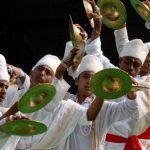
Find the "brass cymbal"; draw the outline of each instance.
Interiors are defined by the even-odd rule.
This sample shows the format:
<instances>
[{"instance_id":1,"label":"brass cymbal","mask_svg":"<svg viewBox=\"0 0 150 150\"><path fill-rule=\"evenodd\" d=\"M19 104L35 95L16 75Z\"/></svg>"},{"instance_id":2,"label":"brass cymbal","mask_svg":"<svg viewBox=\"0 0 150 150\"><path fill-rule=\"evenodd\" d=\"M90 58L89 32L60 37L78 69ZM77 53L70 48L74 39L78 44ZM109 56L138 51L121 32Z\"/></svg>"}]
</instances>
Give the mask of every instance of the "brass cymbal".
<instances>
[{"instance_id":1,"label":"brass cymbal","mask_svg":"<svg viewBox=\"0 0 150 150\"><path fill-rule=\"evenodd\" d=\"M95 74L92 78L90 82L90 86L92 91L95 95L102 97L100 98L109 99L115 99L120 97L126 94L131 90L132 84L131 79L129 75L123 71L119 69L110 68L108 69L104 69Z\"/></svg>"},{"instance_id":2,"label":"brass cymbal","mask_svg":"<svg viewBox=\"0 0 150 150\"><path fill-rule=\"evenodd\" d=\"M33 87L22 96L18 104L18 107L19 111L23 112L24 113L29 113L34 112L42 108L46 105L52 100L56 93L56 90L54 86L49 84L44 83Z\"/></svg>"},{"instance_id":3,"label":"brass cymbal","mask_svg":"<svg viewBox=\"0 0 150 150\"><path fill-rule=\"evenodd\" d=\"M104 25L108 27L108 28L117 29L121 28L121 26L123 26L126 21L127 17L126 9L125 8L123 4L120 0L98 0L97 5L99 6L101 14L102 14L103 18L103 20L102 20Z\"/></svg>"},{"instance_id":4,"label":"brass cymbal","mask_svg":"<svg viewBox=\"0 0 150 150\"><path fill-rule=\"evenodd\" d=\"M94 27L94 23L93 18L90 17L89 13L93 13L93 9L91 4L86 0L83 0L83 3L85 10L87 16L89 21L92 28Z\"/></svg>"},{"instance_id":5,"label":"brass cymbal","mask_svg":"<svg viewBox=\"0 0 150 150\"><path fill-rule=\"evenodd\" d=\"M130 0L131 3L136 12L142 17L145 21L150 22L150 8L145 4L143 4L145 3L138 0Z\"/></svg>"},{"instance_id":6,"label":"brass cymbal","mask_svg":"<svg viewBox=\"0 0 150 150\"><path fill-rule=\"evenodd\" d=\"M40 134L47 131L47 126L44 124L36 121L26 120L13 120L15 121L11 121L4 123L6 124L1 125L0 128L1 131L6 133L7 134L11 135L24 136L30 136Z\"/></svg>"},{"instance_id":7,"label":"brass cymbal","mask_svg":"<svg viewBox=\"0 0 150 150\"><path fill-rule=\"evenodd\" d=\"M68 17L70 18L69 23L70 37L74 47L75 47L80 44L81 40L82 40L82 36L80 34L81 32L79 28L77 28L77 27L74 23L73 25L73 21L71 15Z\"/></svg>"}]
</instances>

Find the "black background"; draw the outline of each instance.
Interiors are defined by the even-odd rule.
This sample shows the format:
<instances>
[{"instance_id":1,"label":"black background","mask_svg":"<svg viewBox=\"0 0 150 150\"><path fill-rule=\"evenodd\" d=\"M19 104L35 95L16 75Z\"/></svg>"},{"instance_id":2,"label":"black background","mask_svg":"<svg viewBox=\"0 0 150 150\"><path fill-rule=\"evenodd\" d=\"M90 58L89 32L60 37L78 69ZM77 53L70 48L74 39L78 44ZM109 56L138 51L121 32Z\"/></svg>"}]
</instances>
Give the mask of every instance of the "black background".
<instances>
[{"instance_id":1,"label":"black background","mask_svg":"<svg viewBox=\"0 0 150 150\"><path fill-rule=\"evenodd\" d=\"M40 58L49 53L57 55L61 59L63 56L66 41L70 40L69 33L68 25L69 19L69 14L71 14L73 19L74 23L78 23L90 34L92 30L86 17L83 7L82 0L20 0L1 0L0 3L0 51L6 58L8 63L15 65L22 68L28 74L31 68ZM129 38L132 39L137 38L141 38L145 42L150 41L150 30L146 29L144 25L144 20L136 13L131 5L129 0L122 0L122 1L126 8L127 12L127 23ZM113 33L114 30L103 26L101 35L102 47L104 53L107 57L111 59L111 62L117 65L118 61L118 56L116 50Z\"/></svg>"}]
</instances>

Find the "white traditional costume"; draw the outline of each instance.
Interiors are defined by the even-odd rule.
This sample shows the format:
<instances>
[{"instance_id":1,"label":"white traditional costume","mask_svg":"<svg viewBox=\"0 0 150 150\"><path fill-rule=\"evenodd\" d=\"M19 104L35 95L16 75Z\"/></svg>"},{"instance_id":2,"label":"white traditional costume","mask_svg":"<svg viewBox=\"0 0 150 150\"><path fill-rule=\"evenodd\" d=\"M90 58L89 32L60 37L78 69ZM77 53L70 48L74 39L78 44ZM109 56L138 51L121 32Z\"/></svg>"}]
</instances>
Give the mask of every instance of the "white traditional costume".
<instances>
[{"instance_id":1,"label":"white traditional costume","mask_svg":"<svg viewBox=\"0 0 150 150\"><path fill-rule=\"evenodd\" d=\"M1 132L0 133L0 149L3 150L15 150L17 144L20 138L19 136L11 136L5 133ZM0 80L3 80L9 82L9 77L7 69L5 57L1 54L0 55ZM2 116L8 109L3 107L0 107L0 116ZM5 118L1 120L0 121L0 126L4 124L6 122Z\"/></svg>"},{"instance_id":2,"label":"white traditional costume","mask_svg":"<svg viewBox=\"0 0 150 150\"><path fill-rule=\"evenodd\" d=\"M108 131L112 134L117 135L127 138L134 134L136 135L140 134L148 127L148 123L147 122L143 123L144 125L138 122L141 121L141 117L144 121L144 118L148 118L146 117L149 116L149 110L146 101L148 102L149 97L140 92L138 92L138 98L139 113L135 113L133 116L128 119L114 123L113 128L112 126L111 131ZM146 57L148 53L148 49L142 43L142 41L137 39L132 41L125 44L123 43L121 38L124 38L127 34L126 32L122 32L125 33L122 35L124 36L119 39L116 40L122 44L118 44L118 49L119 55L120 57L127 56L137 57L138 58L144 63ZM111 142L107 143L109 142L104 143L105 148L104 149L120 150L124 149L125 145L126 142L120 143L118 140L118 144L116 141L115 143ZM99 46L99 50L100 52L98 56L97 50L95 50L95 54L99 57L100 61L102 61L105 59L101 59L105 56L102 56L102 53L100 48ZM91 52L91 50L88 44L86 47L86 53ZM105 60L107 60L105 64L109 65L107 67L112 66L108 63L111 63L106 59ZM140 130L137 128L140 127L140 125L142 126ZM125 42L129 40L125 38ZM123 48L125 49L124 53L122 49ZM110 138L115 140L115 136L114 138ZM136 132L138 131L139 133L137 134ZM109 138L108 136L106 140ZM124 139L124 141L128 141L126 140ZM101 42L99 41L98 41L99 43ZM146 108L146 110L143 109ZM133 139L132 137L131 140ZM96 44L95 42L94 44ZM134 131L133 129L134 127ZM92 48L92 45L91 46ZM93 50L92 52L93 53ZM130 139L129 140L130 142Z\"/></svg>"}]
</instances>

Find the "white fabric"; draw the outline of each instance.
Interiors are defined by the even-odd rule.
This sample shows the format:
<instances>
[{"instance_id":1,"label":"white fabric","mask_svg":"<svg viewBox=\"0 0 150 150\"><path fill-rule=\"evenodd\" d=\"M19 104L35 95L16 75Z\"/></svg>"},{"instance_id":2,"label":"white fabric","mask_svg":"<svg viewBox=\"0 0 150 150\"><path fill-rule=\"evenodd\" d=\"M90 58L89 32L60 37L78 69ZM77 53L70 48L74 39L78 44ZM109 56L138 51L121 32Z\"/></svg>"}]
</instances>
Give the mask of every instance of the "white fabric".
<instances>
[{"instance_id":1,"label":"white fabric","mask_svg":"<svg viewBox=\"0 0 150 150\"><path fill-rule=\"evenodd\" d=\"M72 43L72 41L67 41L69 42L66 42L65 50L64 57L68 56L70 52L74 47Z\"/></svg>"},{"instance_id":2,"label":"white fabric","mask_svg":"<svg viewBox=\"0 0 150 150\"><path fill-rule=\"evenodd\" d=\"M82 72L87 71L92 71L96 73L97 72L103 69L103 67L98 58L94 55L87 55L83 57L78 69L78 77Z\"/></svg>"},{"instance_id":3,"label":"white fabric","mask_svg":"<svg viewBox=\"0 0 150 150\"><path fill-rule=\"evenodd\" d=\"M125 27L114 31L116 45L118 54L122 51L123 48L129 41L127 30L127 28ZM150 42L147 42L143 44L148 48L149 52L150 50Z\"/></svg>"},{"instance_id":4,"label":"white fabric","mask_svg":"<svg viewBox=\"0 0 150 150\"><path fill-rule=\"evenodd\" d=\"M24 150L33 149L31 150L35 149L52 148L56 146L60 141L64 139L71 134L77 124L78 123L84 125L88 125L89 123L87 120L87 109L76 103L71 100L66 100L68 101L62 101L62 102L54 113L50 113L49 116L42 121L48 126L48 130L46 133L36 136L25 138L24 136L21 140L19 145L18 146L19 149L26 149Z\"/></svg>"},{"instance_id":5,"label":"white fabric","mask_svg":"<svg viewBox=\"0 0 150 150\"><path fill-rule=\"evenodd\" d=\"M145 22L145 27L150 30L150 22Z\"/></svg>"},{"instance_id":6,"label":"white fabric","mask_svg":"<svg viewBox=\"0 0 150 150\"><path fill-rule=\"evenodd\" d=\"M144 43L145 45L148 49L150 52L150 42L146 42L148 43Z\"/></svg>"},{"instance_id":7,"label":"white fabric","mask_svg":"<svg viewBox=\"0 0 150 150\"><path fill-rule=\"evenodd\" d=\"M123 48L129 41L128 37L127 28L125 27L118 30L115 30L114 33L116 46L118 54L120 54Z\"/></svg>"},{"instance_id":8,"label":"white fabric","mask_svg":"<svg viewBox=\"0 0 150 150\"><path fill-rule=\"evenodd\" d=\"M55 74L57 68L61 62L59 58L57 56L48 54L49 55L46 55L40 59L37 63L32 69L33 70L38 66L45 65L49 67L53 70L54 74Z\"/></svg>"},{"instance_id":9,"label":"white fabric","mask_svg":"<svg viewBox=\"0 0 150 150\"><path fill-rule=\"evenodd\" d=\"M11 136L5 133L1 132L0 133L0 150L15 150L17 144L20 138L19 136ZM0 116L2 116L2 114L3 114L9 109L2 107L0 107Z\"/></svg>"},{"instance_id":10,"label":"white fabric","mask_svg":"<svg viewBox=\"0 0 150 150\"><path fill-rule=\"evenodd\" d=\"M9 75L7 69L5 57L1 54L0 55L0 80L4 80L9 82L9 78L10 80Z\"/></svg>"},{"instance_id":11,"label":"white fabric","mask_svg":"<svg viewBox=\"0 0 150 150\"><path fill-rule=\"evenodd\" d=\"M86 44L86 53L90 55L94 55L98 57L99 60L102 64L104 69L107 68L117 68L112 64L111 64L109 59L103 55L103 53L101 49L101 44L100 37L99 37L94 40L92 42L90 38ZM94 48L95 46L95 50ZM92 51L91 49L92 47Z\"/></svg>"},{"instance_id":12,"label":"white fabric","mask_svg":"<svg viewBox=\"0 0 150 150\"><path fill-rule=\"evenodd\" d=\"M92 39L88 39L86 42L86 53L92 55L98 54L102 54L103 52L101 50L101 44L99 36L98 38L97 38L92 41L90 40Z\"/></svg>"},{"instance_id":13,"label":"white fabric","mask_svg":"<svg viewBox=\"0 0 150 150\"><path fill-rule=\"evenodd\" d=\"M136 100L129 100L125 97L124 96L124 100L118 103L114 102L111 102L105 101L101 110L99 114L96 119L96 127L97 139L99 143L99 150L104 150L104 144L105 136L109 129L111 125L115 122L129 117L135 114L133 113L137 111L137 105Z\"/></svg>"},{"instance_id":14,"label":"white fabric","mask_svg":"<svg viewBox=\"0 0 150 150\"><path fill-rule=\"evenodd\" d=\"M74 130L70 135L71 136L67 136L69 137L65 139L60 142L55 149L56 150L63 150L61 149L66 150L92 150L92 146L93 132L93 126L91 121L90 124L85 126L83 126L79 124L77 124ZM89 98L91 97L87 97L81 105L86 108L90 108L89 107L92 102L94 98L95 97ZM77 96L69 93L67 93L65 97L66 101L68 98L76 102L78 102L78 100Z\"/></svg>"},{"instance_id":15,"label":"white fabric","mask_svg":"<svg viewBox=\"0 0 150 150\"><path fill-rule=\"evenodd\" d=\"M142 64L143 64L147 55L149 51L142 41L143 40L137 39L135 39L130 41L122 48L124 49L120 52L119 57L129 56L137 58L141 60Z\"/></svg>"}]
</instances>

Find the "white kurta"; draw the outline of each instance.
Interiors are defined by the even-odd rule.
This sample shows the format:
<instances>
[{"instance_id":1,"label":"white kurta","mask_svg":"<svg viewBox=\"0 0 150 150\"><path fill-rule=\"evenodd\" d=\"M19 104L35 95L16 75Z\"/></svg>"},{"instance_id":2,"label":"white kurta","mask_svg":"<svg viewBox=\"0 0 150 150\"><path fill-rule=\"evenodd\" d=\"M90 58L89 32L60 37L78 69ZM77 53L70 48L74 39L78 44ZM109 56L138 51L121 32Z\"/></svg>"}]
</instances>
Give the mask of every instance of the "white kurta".
<instances>
[{"instance_id":1,"label":"white kurta","mask_svg":"<svg viewBox=\"0 0 150 150\"><path fill-rule=\"evenodd\" d=\"M0 150L15 150L17 144L20 138L19 136L11 136L5 133L1 132L0 133ZM2 116L8 109L3 107L0 107L0 116Z\"/></svg>"},{"instance_id":2,"label":"white kurta","mask_svg":"<svg viewBox=\"0 0 150 150\"><path fill-rule=\"evenodd\" d=\"M144 94L140 92L139 95L138 105L139 107L139 112L133 115L133 117L128 117L130 118L120 121L114 123L114 124L109 131L109 133L111 133L115 135L119 135L124 137L128 137L132 135L137 132L140 133L145 130L146 126L148 126L148 122L147 124L146 122L141 124L141 122L145 121L146 118L149 117L149 109L147 103L150 98L150 96L148 96L148 92L146 95L142 95ZM116 31L115 32L116 43L118 52L118 53L121 52L122 49L125 44L129 41L127 33L126 28L123 28L123 29ZM97 55L104 66L104 68L108 68L111 67L110 61L106 59L103 59L104 56L102 56L101 48L99 48L99 50L96 48L94 49L92 48L92 54L93 54ZM118 143L120 144L109 142L107 142L102 145L105 146L104 149L113 150L123 150L124 146L124 144ZM86 52L90 55L91 51L90 47L94 47L101 46L100 39L95 40L88 44ZM148 146L150 142L149 140L139 140L144 144L143 148L149 147ZM145 82L146 81L149 81L149 76L145 76L147 77L142 77ZM140 78L142 78L141 77L137 77ZM97 46L95 46L96 44ZM133 130L134 128L134 132ZM103 62L104 61L106 62Z\"/></svg>"},{"instance_id":3,"label":"white kurta","mask_svg":"<svg viewBox=\"0 0 150 150\"><path fill-rule=\"evenodd\" d=\"M26 149L24 150L33 149L52 148L56 146L59 142L69 136L73 131L77 124L86 125L90 124L89 123L87 120L87 109L76 103L71 100L66 100L68 101L62 101L55 111L48 116L43 121L48 127L48 128L47 132L43 134L30 137L26 138L26 137L21 138L21 139L18 146L19 149Z\"/></svg>"},{"instance_id":4,"label":"white kurta","mask_svg":"<svg viewBox=\"0 0 150 150\"><path fill-rule=\"evenodd\" d=\"M92 150L93 134L93 127L92 123L92 122L88 124L90 125L83 126L79 124L77 124L74 130L66 139L62 140L59 144L55 149L58 150L85 150L83 149L88 150ZM89 108L90 104L93 102L94 96L92 98L88 97L85 99L81 105L86 108ZM76 95L71 94L67 93L65 97L65 99L68 99L69 98L77 103L78 103L78 99Z\"/></svg>"}]
</instances>

